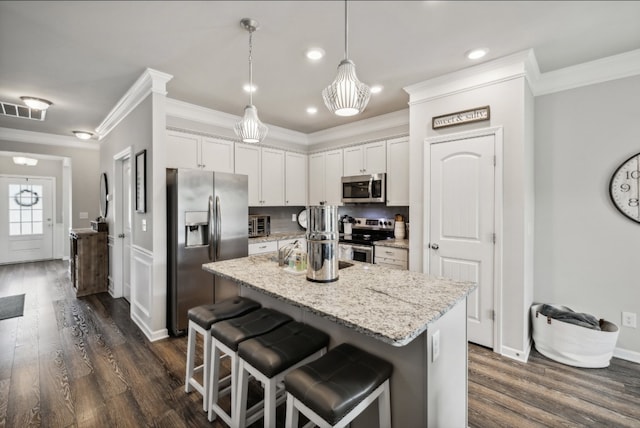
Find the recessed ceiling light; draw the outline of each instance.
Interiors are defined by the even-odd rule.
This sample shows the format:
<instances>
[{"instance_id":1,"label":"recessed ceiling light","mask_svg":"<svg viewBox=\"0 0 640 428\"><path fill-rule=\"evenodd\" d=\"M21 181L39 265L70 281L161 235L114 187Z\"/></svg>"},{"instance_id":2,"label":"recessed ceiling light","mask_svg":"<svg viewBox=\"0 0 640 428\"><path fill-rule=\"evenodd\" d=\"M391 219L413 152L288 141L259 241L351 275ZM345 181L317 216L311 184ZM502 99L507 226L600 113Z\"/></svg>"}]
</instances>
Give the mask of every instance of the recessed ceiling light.
<instances>
[{"instance_id":1,"label":"recessed ceiling light","mask_svg":"<svg viewBox=\"0 0 640 428\"><path fill-rule=\"evenodd\" d=\"M473 49L467 52L466 55L467 58L473 60L479 59L485 56L489 51L489 49L485 48L479 48L477 49Z\"/></svg>"},{"instance_id":2,"label":"recessed ceiling light","mask_svg":"<svg viewBox=\"0 0 640 428\"><path fill-rule=\"evenodd\" d=\"M315 61L319 60L324 57L325 53L325 51L321 48L311 48L307 50L305 54L307 58L313 61Z\"/></svg>"},{"instance_id":3,"label":"recessed ceiling light","mask_svg":"<svg viewBox=\"0 0 640 428\"><path fill-rule=\"evenodd\" d=\"M73 131L74 135L78 138L82 140L86 140L90 139L93 135L92 133L84 131Z\"/></svg>"},{"instance_id":4,"label":"recessed ceiling light","mask_svg":"<svg viewBox=\"0 0 640 428\"><path fill-rule=\"evenodd\" d=\"M379 85L375 85L370 88L371 93L374 94L380 93L383 89L383 86Z\"/></svg>"},{"instance_id":5,"label":"recessed ceiling light","mask_svg":"<svg viewBox=\"0 0 640 428\"><path fill-rule=\"evenodd\" d=\"M318 110L316 107L310 106L311 107L307 107L306 112L309 114L316 114Z\"/></svg>"},{"instance_id":6,"label":"recessed ceiling light","mask_svg":"<svg viewBox=\"0 0 640 428\"><path fill-rule=\"evenodd\" d=\"M257 88L257 86L255 85L246 84L244 85L243 86L243 90L248 93L251 92L256 92Z\"/></svg>"},{"instance_id":7,"label":"recessed ceiling light","mask_svg":"<svg viewBox=\"0 0 640 428\"><path fill-rule=\"evenodd\" d=\"M33 109L38 110L46 110L53 103L49 101L44 99L33 97L25 96L21 96L23 97L20 97L27 106Z\"/></svg>"}]
</instances>

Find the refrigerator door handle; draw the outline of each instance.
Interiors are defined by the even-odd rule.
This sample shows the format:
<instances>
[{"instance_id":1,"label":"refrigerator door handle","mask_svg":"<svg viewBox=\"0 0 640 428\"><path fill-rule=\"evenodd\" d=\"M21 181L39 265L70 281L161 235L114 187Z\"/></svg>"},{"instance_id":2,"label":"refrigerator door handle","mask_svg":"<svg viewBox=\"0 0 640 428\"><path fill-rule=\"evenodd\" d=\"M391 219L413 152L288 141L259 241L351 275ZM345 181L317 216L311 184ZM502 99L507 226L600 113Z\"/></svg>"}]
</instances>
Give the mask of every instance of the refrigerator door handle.
<instances>
[{"instance_id":1,"label":"refrigerator door handle","mask_svg":"<svg viewBox=\"0 0 640 428\"><path fill-rule=\"evenodd\" d=\"M221 219L220 200L219 196L216 196L216 201L215 224L216 228L215 245L215 252L216 260L220 259L220 249L221 227Z\"/></svg>"},{"instance_id":2,"label":"refrigerator door handle","mask_svg":"<svg viewBox=\"0 0 640 428\"><path fill-rule=\"evenodd\" d=\"M213 196L209 196L208 207L209 234L208 256L210 261L214 261L213 247L215 238L214 233L213 203Z\"/></svg>"}]
</instances>

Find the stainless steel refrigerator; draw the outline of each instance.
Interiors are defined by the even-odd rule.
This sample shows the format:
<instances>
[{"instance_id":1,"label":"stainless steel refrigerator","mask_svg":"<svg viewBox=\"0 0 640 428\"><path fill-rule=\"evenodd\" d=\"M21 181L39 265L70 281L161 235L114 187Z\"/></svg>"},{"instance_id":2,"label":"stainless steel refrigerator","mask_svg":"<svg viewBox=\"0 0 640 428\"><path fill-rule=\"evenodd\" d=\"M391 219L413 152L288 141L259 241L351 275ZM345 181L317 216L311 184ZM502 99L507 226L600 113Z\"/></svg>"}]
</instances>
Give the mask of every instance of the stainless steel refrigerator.
<instances>
[{"instance_id":1,"label":"stainless steel refrigerator","mask_svg":"<svg viewBox=\"0 0 640 428\"><path fill-rule=\"evenodd\" d=\"M167 318L169 331L175 335L185 334L188 327L187 311L191 308L199 305L214 303L237 294L237 286L232 282L203 271L202 265L206 263L248 256L248 176L188 169L167 169L167 273L168 299Z\"/></svg>"}]
</instances>

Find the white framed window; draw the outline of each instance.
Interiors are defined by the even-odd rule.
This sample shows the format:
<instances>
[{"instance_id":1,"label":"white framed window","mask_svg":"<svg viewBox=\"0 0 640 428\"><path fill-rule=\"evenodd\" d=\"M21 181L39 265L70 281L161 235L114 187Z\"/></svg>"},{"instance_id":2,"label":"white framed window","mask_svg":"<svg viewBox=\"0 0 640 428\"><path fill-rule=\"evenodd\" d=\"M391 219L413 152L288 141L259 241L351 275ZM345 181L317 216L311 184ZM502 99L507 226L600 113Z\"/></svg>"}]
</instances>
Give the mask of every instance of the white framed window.
<instances>
[{"instance_id":1,"label":"white framed window","mask_svg":"<svg viewBox=\"0 0 640 428\"><path fill-rule=\"evenodd\" d=\"M17 184L9 184L9 199L8 203L9 215L9 235L13 236L34 235L43 234L43 212L44 206L42 198L43 192L43 185Z\"/></svg>"}]
</instances>

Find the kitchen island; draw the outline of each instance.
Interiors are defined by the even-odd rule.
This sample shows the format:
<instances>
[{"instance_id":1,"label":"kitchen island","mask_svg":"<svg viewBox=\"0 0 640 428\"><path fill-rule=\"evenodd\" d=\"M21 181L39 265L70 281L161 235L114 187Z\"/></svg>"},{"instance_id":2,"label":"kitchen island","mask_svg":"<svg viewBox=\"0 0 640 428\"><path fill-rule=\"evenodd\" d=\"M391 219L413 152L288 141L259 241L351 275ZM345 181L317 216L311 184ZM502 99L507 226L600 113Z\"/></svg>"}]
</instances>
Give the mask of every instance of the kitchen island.
<instances>
[{"instance_id":1,"label":"kitchen island","mask_svg":"<svg viewBox=\"0 0 640 428\"><path fill-rule=\"evenodd\" d=\"M466 296L476 288L475 284L435 278L415 272L394 270L351 261L353 265L339 271L339 280L329 283L316 283L307 281L305 272L297 274L288 272L277 266L272 252L268 254L205 264L204 270L236 282L239 286L239 294L259 301L265 306L287 313L295 319L323 330L331 336L330 347L349 342L385 359L395 365L391 383L392 418L393 426L402 428L434 426L463 427L467 426L467 367ZM351 425L355 427L377 427L377 409L375 404Z\"/></svg>"}]
</instances>

